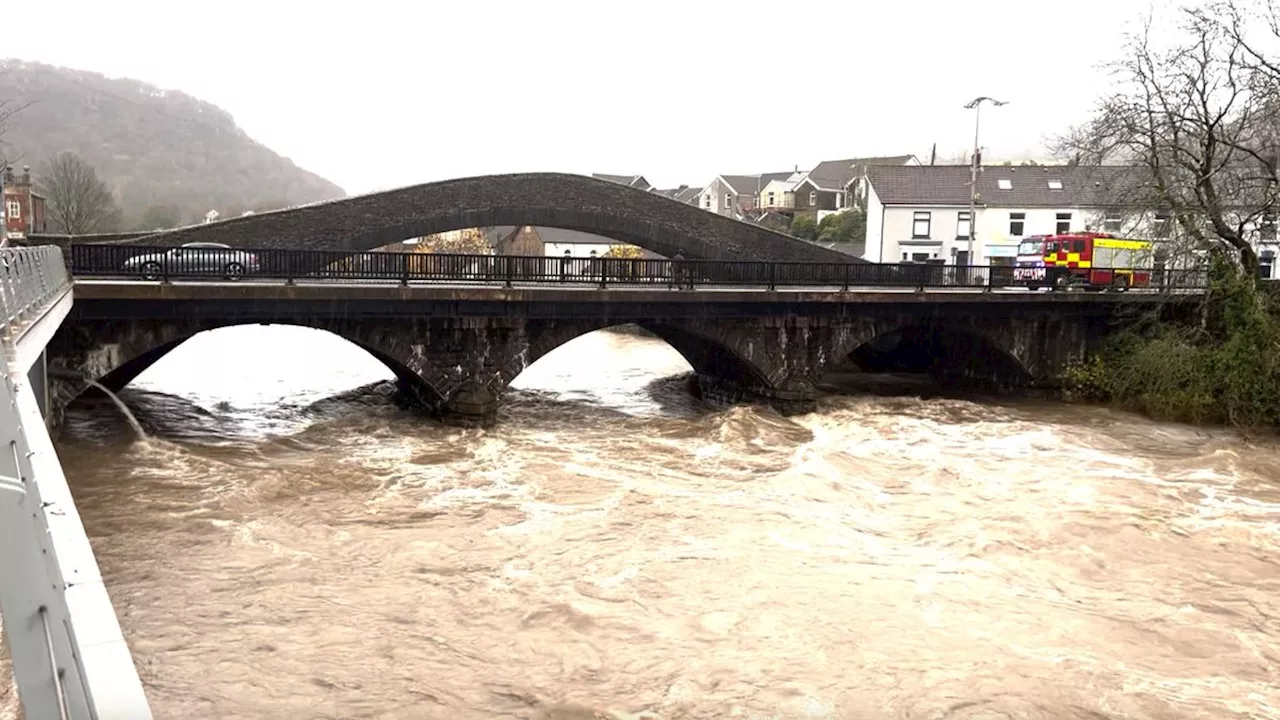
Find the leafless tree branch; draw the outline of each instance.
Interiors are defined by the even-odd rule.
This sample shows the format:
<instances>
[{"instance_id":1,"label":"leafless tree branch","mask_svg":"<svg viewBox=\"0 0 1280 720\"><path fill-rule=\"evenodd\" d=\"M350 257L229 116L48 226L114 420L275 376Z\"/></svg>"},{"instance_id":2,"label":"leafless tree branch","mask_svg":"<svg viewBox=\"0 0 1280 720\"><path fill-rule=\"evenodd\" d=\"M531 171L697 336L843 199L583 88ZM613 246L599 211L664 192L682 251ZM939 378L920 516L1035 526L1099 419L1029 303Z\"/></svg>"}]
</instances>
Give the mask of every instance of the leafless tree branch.
<instances>
[{"instance_id":1,"label":"leafless tree branch","mask_svg":"<svg viewBox=\"0 0 1280 720\"><path fill-rule=\"evenodd\" d=\"M48 215L56 231L72 235L77 235L110 230L119 222L119 212L114 197L107 185L98 178L94 168L77 155L70 152L63 152L45 162L40 169L37 181L37 190L45 197Z\"/></svg>"}]
</instances>

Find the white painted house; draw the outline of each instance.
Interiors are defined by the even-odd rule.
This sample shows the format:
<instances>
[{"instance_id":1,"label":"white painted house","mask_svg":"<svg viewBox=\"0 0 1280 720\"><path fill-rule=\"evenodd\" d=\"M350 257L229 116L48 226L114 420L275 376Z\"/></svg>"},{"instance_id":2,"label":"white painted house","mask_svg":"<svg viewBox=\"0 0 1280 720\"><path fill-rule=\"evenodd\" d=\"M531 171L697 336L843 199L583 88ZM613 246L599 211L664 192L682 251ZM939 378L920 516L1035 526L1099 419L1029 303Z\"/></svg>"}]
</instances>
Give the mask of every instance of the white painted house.
<instances>
[{"instance_id":1,"label":"white painted house","mask_svg":"<svg viewBox=\"0 0 1280 720\"><path fill-rule=\"evenodd\" d=\"M1140 217L1122 209L1117 180L1128 172L1127 168L1087 166L984 166L979 173L975 228L980 252L976 264L1013 264L1020 240L1028 236L1092 230L1155 238L1166 237L1171 229L1167 214ZM967 265L969 246L969 213L971 170L969 166L874 166L867 169L867 240L864 258L878 262L926 262Z\"/></svg>"}]
</instances>

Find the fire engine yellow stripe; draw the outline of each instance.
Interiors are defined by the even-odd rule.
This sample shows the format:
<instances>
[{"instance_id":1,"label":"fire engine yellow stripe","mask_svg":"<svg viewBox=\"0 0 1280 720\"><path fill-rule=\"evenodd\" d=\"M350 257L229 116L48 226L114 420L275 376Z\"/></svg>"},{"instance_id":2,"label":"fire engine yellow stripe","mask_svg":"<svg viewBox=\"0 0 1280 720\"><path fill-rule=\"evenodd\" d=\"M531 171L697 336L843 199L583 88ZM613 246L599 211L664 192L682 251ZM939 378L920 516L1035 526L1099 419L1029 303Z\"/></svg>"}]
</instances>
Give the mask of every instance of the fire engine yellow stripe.
<instances>
[{"instance_id":1,"label":"fire engine yellow stripe","mask_svg":"<svg viewBox=\"0 0 1280 720\"><path fill-rule=\"evenodd\" d=\"M1078 266L1080 268L1091 268L1091 261L1079 261Z\"/></svg>"},{"instance_id":2,"label":"fire engine yellow stripe","mask_svg":"<svg viewBox=\"0 0 1280 720\"><path fill-rule=\"evenodd\" d=\"M1098 238L1094 240L1095 247L1136 250L1152 248L1152 244L1150 241L1132 240L1107 238Z\"/></svg>"}]
</instances>

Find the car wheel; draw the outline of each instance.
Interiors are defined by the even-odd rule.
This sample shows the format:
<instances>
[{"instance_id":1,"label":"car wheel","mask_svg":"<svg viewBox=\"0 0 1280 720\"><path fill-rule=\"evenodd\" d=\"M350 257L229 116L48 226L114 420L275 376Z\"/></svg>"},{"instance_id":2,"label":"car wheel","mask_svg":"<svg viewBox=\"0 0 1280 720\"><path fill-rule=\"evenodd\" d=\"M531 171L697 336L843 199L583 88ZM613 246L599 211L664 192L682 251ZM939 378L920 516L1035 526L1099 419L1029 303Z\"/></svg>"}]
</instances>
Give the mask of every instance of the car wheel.
<instances>
[{"instance_id":1,"label":"car wheel","mask_svg":"<svg viewBox=\"0 0 1280 720\"><path fill-rule=\"evenodd\" d=\"M243 265L237 262L231 262L226 265L224 269L224 275L226 279L236 281L242 278L245 273L245 269Z\"/></svg>"},{"instance_id":2,"label":"car wheel","mask_svg":"<svg viewBox=\"0 0 1280 720\"><path fill-rule=\"evenodd\" d=\"M141 265L141 275L144 280L152 281L160 279L162 270L160 263L153 261L147 261Z\"/></svg>"}]
</instances>

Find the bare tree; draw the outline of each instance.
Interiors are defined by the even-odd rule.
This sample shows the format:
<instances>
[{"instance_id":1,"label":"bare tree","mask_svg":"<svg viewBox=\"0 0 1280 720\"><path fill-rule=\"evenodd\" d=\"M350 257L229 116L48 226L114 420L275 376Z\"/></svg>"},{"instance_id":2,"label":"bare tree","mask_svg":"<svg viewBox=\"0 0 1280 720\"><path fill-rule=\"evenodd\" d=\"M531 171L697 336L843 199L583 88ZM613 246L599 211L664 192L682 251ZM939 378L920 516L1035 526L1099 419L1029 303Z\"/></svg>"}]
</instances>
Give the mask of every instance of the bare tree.
<instances>
[{"instance_id":1,"label":"bare tree","mask_svg":"<svg viewBox=\"0 0 1280 720\"><path fill-rule=\"evenodd\" d=\"M1125 164L1133 167L1123 191L1123 203L1165 213L1183 237L1202 250L1224 253L1252 273L1258 262L1252 239L1274 225L1278 183L1273 137L1276 123L1277 83L1268 77L1268 56L1247 46L1232 18L1243 16L1234 0L1207 8L1187 9L1180 12L1177 40L1167 47L1155 43L1152 17L1126 40L1123 57L1110 66L1120 88L1101 102L1092 120L1058 141L1056 151L1080 164Z\"/></svg>"},{"instance_id":2,"label":"bare tree","mask_svg":"<svg viewBox=\"0 0 1280 720\"><path fill-rule=\"evenodd\" d=\"M0 171L17 161L18 157L10 157L8 152L9 148L4 139L5 132L12 119L31 103L20 102L17 98L0 96ZM1 76L8 71L0 72Z\"/></svg>"},{"instance_id":3,"label":"bare tree","mask_svg":"<svg viewBox=\"0 0 1280 720\"><path fill-rule=\"evenodd\" d=\"M47 161L40 170L37 182L37 190L46 198L48 216L57 231L72 235L77 235L110 230L118 223L120 213L110 189L98 177L93 167L77 155L70 152L63 152Z\"/></svg>"}]
</instances>

